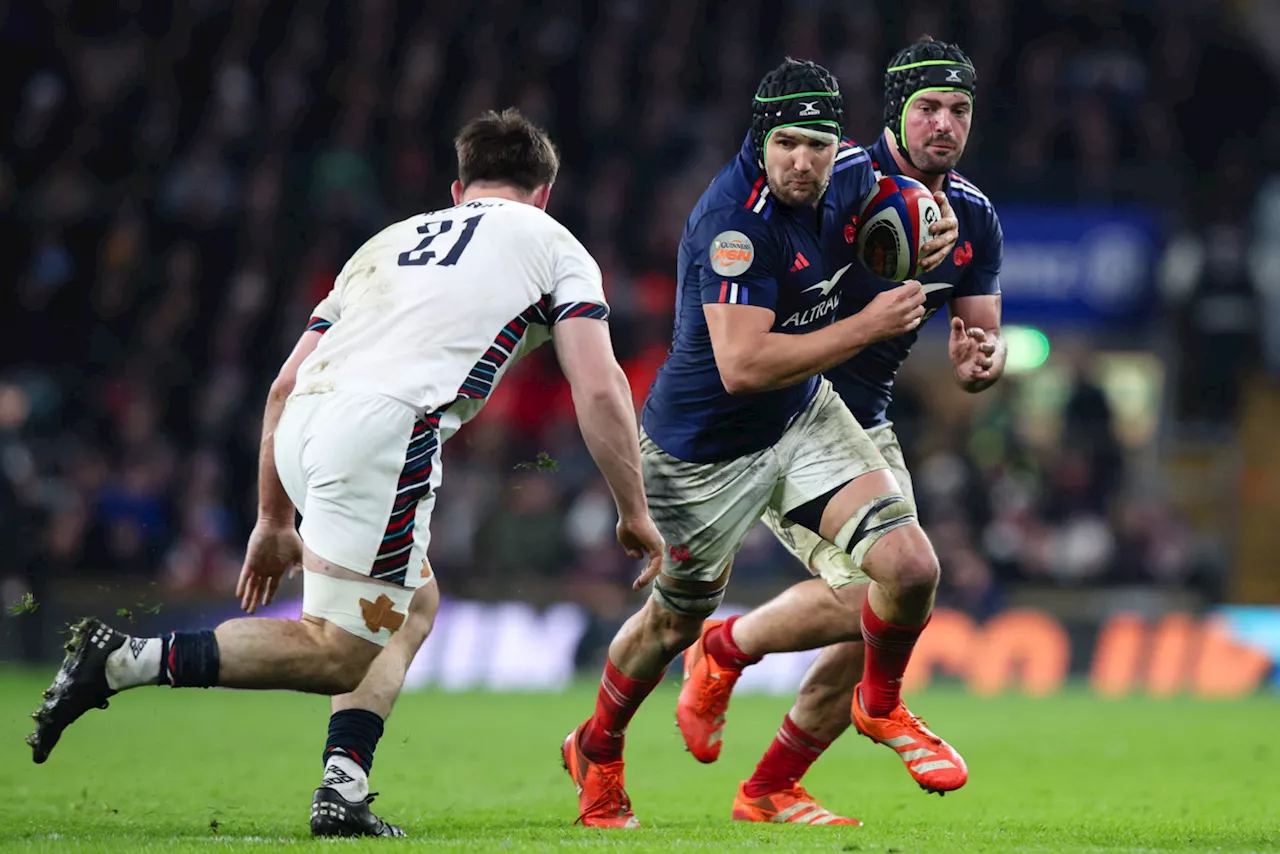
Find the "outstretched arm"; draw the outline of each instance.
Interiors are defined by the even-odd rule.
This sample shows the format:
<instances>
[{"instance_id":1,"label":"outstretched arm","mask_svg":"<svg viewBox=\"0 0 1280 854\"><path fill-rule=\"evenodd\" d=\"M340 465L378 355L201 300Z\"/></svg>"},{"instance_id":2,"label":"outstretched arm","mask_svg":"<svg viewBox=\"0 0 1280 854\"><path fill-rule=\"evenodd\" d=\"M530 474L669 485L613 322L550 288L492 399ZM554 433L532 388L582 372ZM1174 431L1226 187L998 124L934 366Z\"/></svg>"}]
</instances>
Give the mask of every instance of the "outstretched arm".
<instances>
[{"instance_id":1,"label":"outstretched arm","mask_svg":"<svg viewBox=\"0 0 1280 854\"><path fill-rule=\"evenodd\" d=\"M604 320L580 317L560 321L553 326L553 339L559 362L570 385L578 421L583 438L612 493L619 513L618 538L629 555L636 558L648 557L648 566L634 584L637 588L646 584L660 571L663 541L649 515L642 474L635 413L629 383L613 352L607 324Z\"/></svg>"}]
</instances>

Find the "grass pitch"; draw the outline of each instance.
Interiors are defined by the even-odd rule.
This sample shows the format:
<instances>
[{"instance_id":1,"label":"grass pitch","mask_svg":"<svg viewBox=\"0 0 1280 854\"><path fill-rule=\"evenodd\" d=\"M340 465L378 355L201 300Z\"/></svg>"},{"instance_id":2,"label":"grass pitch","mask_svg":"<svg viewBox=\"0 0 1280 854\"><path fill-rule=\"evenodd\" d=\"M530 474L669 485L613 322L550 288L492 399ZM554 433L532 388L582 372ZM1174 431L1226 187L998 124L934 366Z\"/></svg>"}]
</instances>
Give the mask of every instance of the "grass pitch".
<instances>
[{"instance_id":1,"label":"grass pitch","mask_svg":"<svg viewBox=\"0 0 1280 854\"><path fill-rule=\"evenodd\" d=\"M558 695L416 693L403 698L379 748L373 776L380 815L407 828L411 840L311 841L307 824L311 791L319 780L328 711L324 698L282 694L145 688L116 697L108 711L93 711L69 730L47 764L35 767L23 740L48 673L0 670L0 851L259 851L337 846L345 852L416 848L447 851L726 850L875 852L1093 852L1280 851L1280 749L1273 737L1280 720L1280 698L1264 697L1234 703L1137 699L1105 701L1077 691L1042 701L1009 696L984 700L942 689L913 697L911 705L966 756L972 775L967 787L942 799L920 792L891 752L850 732L826 753L804 782L831 809L863 819L864 828L766 826L733 822L728 818L737 783L749 774L789 705L789 698L740 695L731 708L724 755L716 765L700 766L685 753L672 722L677 680L665 682L639 714L629 733L628 787L643 829L607 833L573 826L577 801L557 755L561 740L594 706L593 684Z\"/></svg>"}]
</instances>

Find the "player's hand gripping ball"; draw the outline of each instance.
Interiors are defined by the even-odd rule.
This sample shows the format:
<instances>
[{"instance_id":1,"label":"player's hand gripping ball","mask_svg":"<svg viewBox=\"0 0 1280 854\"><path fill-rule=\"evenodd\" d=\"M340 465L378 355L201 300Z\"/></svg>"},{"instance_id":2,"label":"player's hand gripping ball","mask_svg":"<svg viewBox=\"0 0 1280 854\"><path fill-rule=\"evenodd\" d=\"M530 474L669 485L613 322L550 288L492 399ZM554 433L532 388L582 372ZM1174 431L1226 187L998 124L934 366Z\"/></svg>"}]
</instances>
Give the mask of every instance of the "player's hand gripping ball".
<instances>
[{"instance_id":1,"label":"player's hand gripping ball","mask_svg":"<svg viewBox=\"0 0 1280 854\"><path fill-rule=\"evenodd\" d=\"M930 226L941 219L941 213L932 193L920 182L902 175L883 176L864 198L859 212L856 246L859 259L871 273L885 280L899 282L918 277L922 246L931 239Z\"/></svg>"}]
</instances>

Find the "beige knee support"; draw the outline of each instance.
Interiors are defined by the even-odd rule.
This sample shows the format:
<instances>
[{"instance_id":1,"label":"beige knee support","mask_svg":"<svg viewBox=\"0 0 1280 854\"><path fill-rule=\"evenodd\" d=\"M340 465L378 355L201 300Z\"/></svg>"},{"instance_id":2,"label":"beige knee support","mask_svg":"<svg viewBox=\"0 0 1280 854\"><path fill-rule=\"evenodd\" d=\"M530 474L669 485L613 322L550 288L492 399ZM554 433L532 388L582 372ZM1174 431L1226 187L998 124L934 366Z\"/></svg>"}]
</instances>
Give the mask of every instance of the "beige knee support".
<instances>
[{"instance_id":1,"label":"beige knee support","mask_svg":"<svg viewBox=\"0 0 1280 854\"><path fill-rule=\"evenodd\" d=\"M858 509L841 528L834 539L835 544L849 554L855 566L860 568L870 548L888 532L914 522L915 517L910 504L901 494L879 496Z\"/></svg>"}]
</instances>

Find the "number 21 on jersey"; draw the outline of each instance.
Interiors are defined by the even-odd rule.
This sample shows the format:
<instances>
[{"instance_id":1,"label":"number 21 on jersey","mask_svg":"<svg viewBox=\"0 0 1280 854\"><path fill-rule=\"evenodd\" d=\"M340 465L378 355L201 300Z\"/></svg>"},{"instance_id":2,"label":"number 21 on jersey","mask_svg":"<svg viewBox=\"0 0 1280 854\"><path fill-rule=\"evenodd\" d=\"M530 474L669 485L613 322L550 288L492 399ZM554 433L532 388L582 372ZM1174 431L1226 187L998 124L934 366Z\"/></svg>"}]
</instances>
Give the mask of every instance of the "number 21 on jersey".
<instances>
[{"instance_id":1,"label":"number 21 on jersey","mask_svg":"<svg viewBox=\"0 0 1280 854\"><path fill-rule=\"evenodd\" d=\"M417 232L425 236L414 249L399 254L397 263L401 266L420 266L434 263L439 266L452 266L456 264L472 238L477 227L484 214L477 214L464 220L460 229L454 231L455 221L449 219L429 221L418 227ZM436 243L439 238L443 238L442 242ZM436 260L441 251L443 256ZM452 246L447 245L452 239Z\"/></svg>"}]
</instances>

